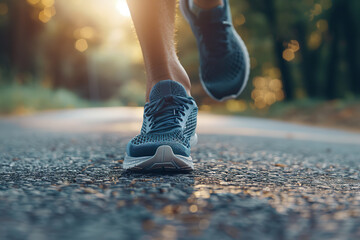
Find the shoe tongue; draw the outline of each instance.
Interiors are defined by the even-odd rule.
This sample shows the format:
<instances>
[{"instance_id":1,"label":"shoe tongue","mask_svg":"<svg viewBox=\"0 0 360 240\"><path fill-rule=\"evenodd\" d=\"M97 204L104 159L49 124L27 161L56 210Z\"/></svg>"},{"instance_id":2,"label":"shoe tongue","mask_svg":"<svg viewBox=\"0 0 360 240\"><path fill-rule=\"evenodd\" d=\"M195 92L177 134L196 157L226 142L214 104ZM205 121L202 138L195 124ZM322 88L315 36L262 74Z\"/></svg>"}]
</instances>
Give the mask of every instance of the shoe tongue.
<instances>
[{"instance_id":1,"label":"shoe tongue","mask_svg":"<svg viewBox=\"0 0 360 240\"><path fill-rule=\"evenodd\" d=\"M187 97L187 93L185 89L180 83L170 80L163 80L156 84L152 89L149 96L150 102L158 100L166 96L171 95L179 96L183 97Z\"/></svg>"}]
</instances>

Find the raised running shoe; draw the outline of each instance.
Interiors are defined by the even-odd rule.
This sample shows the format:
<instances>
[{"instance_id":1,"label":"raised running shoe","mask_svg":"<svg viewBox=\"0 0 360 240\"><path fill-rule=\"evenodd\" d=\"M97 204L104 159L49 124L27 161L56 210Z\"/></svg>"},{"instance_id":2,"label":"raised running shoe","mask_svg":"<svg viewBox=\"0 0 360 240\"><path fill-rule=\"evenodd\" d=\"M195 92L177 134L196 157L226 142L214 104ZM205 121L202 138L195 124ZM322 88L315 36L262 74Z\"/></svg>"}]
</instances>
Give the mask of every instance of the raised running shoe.
<instances>
[{"instance_id":1,"label":"raised running shoe","mask_svg":"<svg viewBox=\"0 0 360 240\"><path fill-rule=\"evenodd\" d=\"M152 89L149 98L149 103L146 103L144 108L143 123L141 133L135 137L128 143L125 157L123 165L124 169L143 171L189 171L194 169L193 162L190 153L190 147L197 143L197 136L195 132L196 129L198 108L193 98L188 95L185 89L180 83L170 80L164 80L156 84Z\"/></svg>"},{"instance_id":2,"label":"raised running shoe","mask_svg":"<svg viewBox=\"0 0 360 240\"><path fill-rule=\"evenodd\" d=\"M236 31L232 23L232 19L228 0L223 0L224 5L207 10L201 10L196 16L190 9L189 2L194 0L180 0L180 8L185 18L189 23L196 38L200 57L200 80L206 92L214 99L220 101L238 97L245 87L249 78L250 66L249 55L246 47L243 41Z\"/></svg>"}]
</instances>

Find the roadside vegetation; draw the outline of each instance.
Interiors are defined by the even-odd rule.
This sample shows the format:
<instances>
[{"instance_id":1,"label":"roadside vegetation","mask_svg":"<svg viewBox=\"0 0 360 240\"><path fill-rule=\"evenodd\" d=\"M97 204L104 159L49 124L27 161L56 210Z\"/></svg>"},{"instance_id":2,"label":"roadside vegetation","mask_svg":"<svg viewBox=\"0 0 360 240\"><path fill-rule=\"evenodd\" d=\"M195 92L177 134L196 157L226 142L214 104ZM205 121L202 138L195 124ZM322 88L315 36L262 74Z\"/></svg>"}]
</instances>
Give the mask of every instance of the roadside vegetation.
<instances>
[{"instance_id":1,"label":"roadside vegetation","mask_svg":"<svg viewBox=\"0 0 360 240\"><path fill-rule=\"evenodd\" d=\"M240 100L231 100L224 104L212 105L213 106L206 105L202 107L203 111L219 114L256 117L268 118L293 122L303 124L313 125L327 127L338 128L353 131L360 131L360 98L348 98L346 99L339 99L330 101L306 99L292 101L280 102L274 104L269 107L262 109L257 109L252 102L247 102Z\"/></svg>"},{"instance_id":2,"label":"roadside vegetation","mask_svg":"<svg viewBox=\"0 0 360 240\"><path fill-rule=\"evenodd\" d=\"M58 89L54 90L42 87L41 85L37 84L26 85L12 84L13 85L1 86L0 89L0 114L24 114L31 113L35 111L46 110L51 109L70 108L85 107L89 105L87 102L81 99L75 94L67 90L63 89Z\"/></svg>"},{"instance_id":3,"label":"roadside vegetation","mask_svg":"<svg viewBox=\"0 0 360 240\"><path fill-rule=\"evenodd\" d=\"M352 128L358 126L360 93L360 44L360 16L358 12L360 1L352 0L313 0L299 1L277 0L230 0L234 26L246 43L251 59L251 73L247 87L239 99L218 104L210 99L201 86L199 79L199 67L198 50L190 27L180 15L177 19L177 43L178 55L192 82L192 94L203 111L207 111L250 116L268 117L315 124L346 126ZM144 105L145 85L145 77L142 54L132 25L129 11L125 0L98 1L94 0L60 1L30 0L25 1L4 0L0 2L0 114L23 114L41 110L101 106L140 106Z\"/></svg>"}]
</instances>

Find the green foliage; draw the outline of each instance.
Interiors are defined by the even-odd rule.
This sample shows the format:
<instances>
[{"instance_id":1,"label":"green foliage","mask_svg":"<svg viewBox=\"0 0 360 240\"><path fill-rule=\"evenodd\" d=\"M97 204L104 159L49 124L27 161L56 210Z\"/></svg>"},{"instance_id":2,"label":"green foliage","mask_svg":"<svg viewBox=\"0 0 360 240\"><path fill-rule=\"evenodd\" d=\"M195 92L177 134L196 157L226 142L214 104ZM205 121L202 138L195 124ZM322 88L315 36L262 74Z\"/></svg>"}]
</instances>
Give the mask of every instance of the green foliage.
<instances>
[{"instance_id":1,"label":"green foliage","mask_svg":"<svg viewBox=\"0 0 360 240\"><path fill-rule=\"evenodd\" d=\"M69 108L86 107L90 105L87 102L81 99L73 93L69 91L64 89L60 89L54 90L46 88L38 84L31 84L25 85L14 84L10 85L4 85L0 86L0 114L9 114L13 113L18 114L23 114L32 112L38 110Z\"/></svg>"},{"instance_id":2,"label":"green foliage","mask_svg":"<svg viewBox=\"0 0 360 240\"><path fill-rule=\"evenodd\" d=\"M132 80L123 87L119 89L119 91L116 97L114 98L120 99L126 104L124 105L133 106L143 106L145 103L145 84L139 83L138 81Z\"/></svg>"}]
</instances>

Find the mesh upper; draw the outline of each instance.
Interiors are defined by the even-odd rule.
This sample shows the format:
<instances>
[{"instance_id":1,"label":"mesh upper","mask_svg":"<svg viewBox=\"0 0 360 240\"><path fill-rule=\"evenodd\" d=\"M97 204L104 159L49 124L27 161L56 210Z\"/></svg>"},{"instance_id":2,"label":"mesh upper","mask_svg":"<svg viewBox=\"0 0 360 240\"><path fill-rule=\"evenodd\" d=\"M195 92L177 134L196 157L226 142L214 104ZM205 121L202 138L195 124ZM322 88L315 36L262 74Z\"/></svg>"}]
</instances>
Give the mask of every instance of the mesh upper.
<instances>
[{"instance_id":1,"label":"mesh upper","mask_svg":"<svg viewBox=\"0 0 360 240\"><path fill-rule=\"evenodd\" d=\"M190 147L189 142L190 138L185 137L181 130L176 130L174 131L169 133L159 134L141 134L137 136L131 140L131 143L135 145L139 145L152 143L167 142L173 142L182 144L187 147Z\"/></svg>"},{"instance_id":2,"label":"mesh upper","mask_svg":"<svg viewBox=\"0 0 360 240\"><path fill-rule=\"evenodd\" d=\"M246 80L245 78L248 64L245 62L247 61L244 52L238 44L234 42L232 45L233 51L223 59L219 60L212 60L202 61L201 68L201 78L205 86L210 93L215 97L219 99L223 97L238 93L241 88ZM213 67L216 65L218 67Z\"/></svg>"},{"instance_id":3,"label":"mesh upper","mask_svg":"<svg viewBox=\"0 0 360 240\"><path fill-rule=\"evenodd\" d=\"M159 99L167 95L171 95L180 96L186 97L187 95L185 88L180 84L176 82L168 80L164 80L166 81L161 81L161 84L153 88L151 92L149 97L151 102Z\"/></svg>"},{"instance_id":4,"label":"mesh upper","mask_svg":"<svg viewBox=\"0 0 360 240\"><path fill-rule=\"evenodd\" d=\"M195 134L196 127L197 123L197 114L198 110L199 109L195 108L190 115L187 122L186 127L184 131L184 136L188 137L189 138Z\"/></svg>"},{"instance_id":5,"label":"mesh upper","mask_svg":"<svg viewBox=\"0 0 360 240\"><path fill-rule=\"evenodd\" d=\"M227 80L237 79L243 76L246 70L245 65L246 67L244 54L239 48L239 47L233 44L234 51L224 59L221 61L216 60L216 64L214 61L203 61L201 69L202 71L202 76L204 80L205 78L207 83L216 82L220 81L223 83ZM217 67L213 68L215 63Z\"/></svg>"},{"instance_id":6,"label":"mesh upper","mask_svg":"<svg viewBox=\"0 0 360 240\"><path fill-rule=\"evenodd\" d=\"M149 143L168 142L176 142L182 144L187 147L190 147L189 143L191 138L195 133L197 122L197 115L198 109L194 108L189 116L189 117L186 123L185 128L183 131L179 129L173 131L168 133L159 134L159 133L153 134L155 133L146 133L146 127L147 121L145 117L144 120L140 135L137 136L131 140L131 143L135 145L140 145Z\"/></svg>"}]
</instances>

